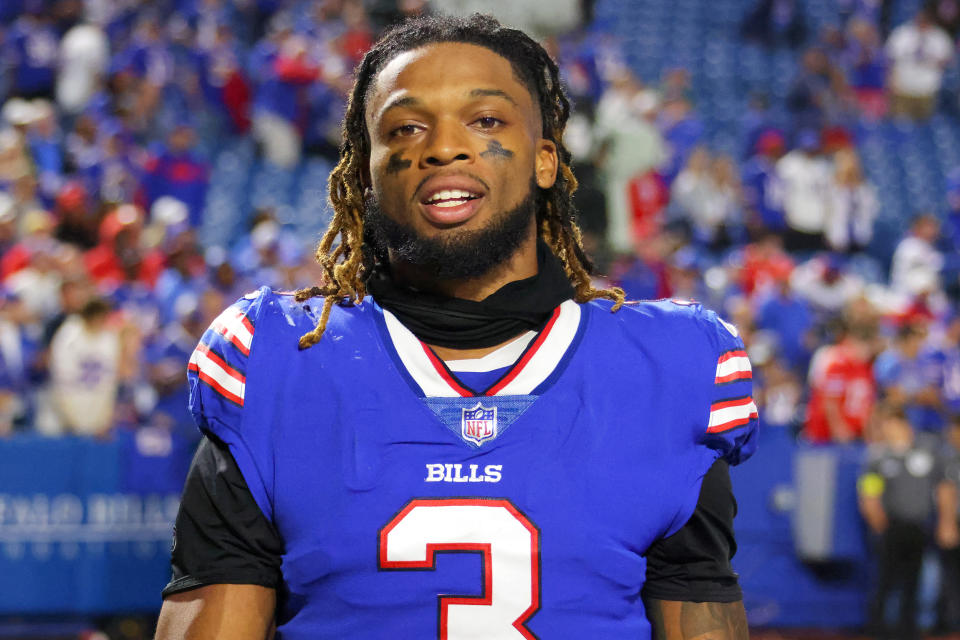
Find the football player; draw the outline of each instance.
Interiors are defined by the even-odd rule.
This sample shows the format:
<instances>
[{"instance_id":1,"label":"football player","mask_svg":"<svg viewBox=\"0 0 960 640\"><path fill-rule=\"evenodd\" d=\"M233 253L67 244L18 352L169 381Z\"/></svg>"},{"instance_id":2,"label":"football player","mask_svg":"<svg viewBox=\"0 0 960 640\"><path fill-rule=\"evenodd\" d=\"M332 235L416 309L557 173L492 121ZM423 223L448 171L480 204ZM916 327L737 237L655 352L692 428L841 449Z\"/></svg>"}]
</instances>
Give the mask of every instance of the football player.
<instances>
[{"instance_id":1,"label":"football player","mask_svg":"<svg viewBox=\"0 0 960 640\"><path fill-rule=\"evenodd\" d=\"M727 468L753 453L757 423L749 364L736 329L697 304L666 301L624 305L622 290L593 288L571 200L576 185L562 137L569 110L555 64L533 39L484 16L419 18L394 27L371 49L359 66L344 123L341 158L329 181L335 216L316 253L326 275L321 285L288 295L264 288L241 299L213 323L190 360L191 408L205 436L189 474L174 535L173 578L165 590L157 638L414 639L747 638L746 621L736 574L731 570L733 501Z\"/></svg>"}]
</instances>

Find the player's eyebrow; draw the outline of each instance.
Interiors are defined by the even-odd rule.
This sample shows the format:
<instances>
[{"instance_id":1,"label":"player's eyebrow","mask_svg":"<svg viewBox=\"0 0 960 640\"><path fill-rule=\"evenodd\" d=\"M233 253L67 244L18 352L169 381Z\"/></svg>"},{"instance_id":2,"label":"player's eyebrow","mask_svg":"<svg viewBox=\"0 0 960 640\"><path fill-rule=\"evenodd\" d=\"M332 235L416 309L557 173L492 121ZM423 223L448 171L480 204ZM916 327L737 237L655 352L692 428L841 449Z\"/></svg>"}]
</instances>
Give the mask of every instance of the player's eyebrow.
<instances>
[{"instance_id":1,"label":"player's eyebrow","mask_svg":"<svg viewBox=\"0 0 960 640\"><path fill-rule=\"evenodd\" d=\"M517 107L517 102L510 95L503 91L498 89L478 88L472 90L470 93L470 97L485 97L489 96L500 97L508 101Z\"/></svg>"},{"instance_id":2,"label":"player's eyebrow","mask_svg":"<svg viewBox=\"0 0 960 640\"><path fill-rule=\"evenodd\" d=\"M390 110L403 107L413 107L421 105L422 103L419 99L411 96L403 96L391 101L380 110L380 118Z\"/></svg>"}]
</instances>

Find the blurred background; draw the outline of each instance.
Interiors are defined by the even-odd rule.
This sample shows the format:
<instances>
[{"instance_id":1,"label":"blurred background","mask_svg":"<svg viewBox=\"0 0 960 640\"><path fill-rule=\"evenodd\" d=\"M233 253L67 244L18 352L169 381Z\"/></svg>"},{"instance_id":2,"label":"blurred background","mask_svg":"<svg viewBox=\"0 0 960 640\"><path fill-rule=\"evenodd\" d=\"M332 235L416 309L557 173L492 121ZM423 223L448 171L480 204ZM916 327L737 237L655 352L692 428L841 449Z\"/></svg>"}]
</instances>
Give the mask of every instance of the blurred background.
<instances>
[{"instance_id":1,"label":"blurred background","mask_svg":"<svg viewBox=\"0 0 960 640\"><path fill-rule=\"evenodd\" d=\"M760 454L732 473L740 506L736 560L755 637L853 637L863 633L910 639L919 628L945 634L960 628L960 557L955 489L960 479L960 76L957 54L960 0L433 0L1 0L0 5L0 638L150 638L168 571L169 538L182 482L199 435L187 410L186 363L202 331L225 306L262 283L288 290L318 281L311 250L331 216L325 193L353 68L385 26L416 13L486 11L537 36L558 61L575 109L564 138L574 155L582 229L603 283L621 285L631 298L696 298L738 325L751 356L762 427Z\"/></svg>"}]
</instances>

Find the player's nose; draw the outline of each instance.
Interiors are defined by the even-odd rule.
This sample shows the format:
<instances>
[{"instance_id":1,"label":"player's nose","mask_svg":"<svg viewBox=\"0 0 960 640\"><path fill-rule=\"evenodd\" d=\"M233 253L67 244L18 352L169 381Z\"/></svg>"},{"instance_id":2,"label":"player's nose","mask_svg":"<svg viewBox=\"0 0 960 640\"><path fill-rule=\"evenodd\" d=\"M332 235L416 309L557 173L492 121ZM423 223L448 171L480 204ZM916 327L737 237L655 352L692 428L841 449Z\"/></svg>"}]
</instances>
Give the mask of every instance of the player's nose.
<instances>
[{"instance_id":1,"label":"player's nose","mask_svg":"<svg viewBox=\"0 0 960 640\"><path fill-rule=\"evenodd\" d=\"M422 156L422 164L428 166L444 166L454 162L463 161L472 161L474 155L469 143L468 133L460 122L454 118L439 119L430 132L427 145Z\"/></svg>"}]
</instances>

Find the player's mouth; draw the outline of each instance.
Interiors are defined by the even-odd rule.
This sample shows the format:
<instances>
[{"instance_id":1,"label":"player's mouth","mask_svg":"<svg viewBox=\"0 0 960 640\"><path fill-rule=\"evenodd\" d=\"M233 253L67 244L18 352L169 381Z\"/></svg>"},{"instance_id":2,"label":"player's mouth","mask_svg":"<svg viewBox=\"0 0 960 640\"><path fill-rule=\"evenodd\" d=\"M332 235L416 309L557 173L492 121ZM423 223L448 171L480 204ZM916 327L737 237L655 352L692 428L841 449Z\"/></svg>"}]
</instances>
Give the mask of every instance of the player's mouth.
<instances>
[{"instance_id":1,"label":"player's mouth","mask_svg":"<svg viewBox=\"0 0 960 640\"><path fill-rule=\"evenodd\" d=\"M460 178L440 179L429 181L420 201L425 217L434 224L444 226L454 225L464 222L474 215L483 201L484 193L479 186L473 186L471 180ZM429 182L436 182L431 186ZM460 184L448 184L452 182Z\"/></svg>"}]
</instances>

